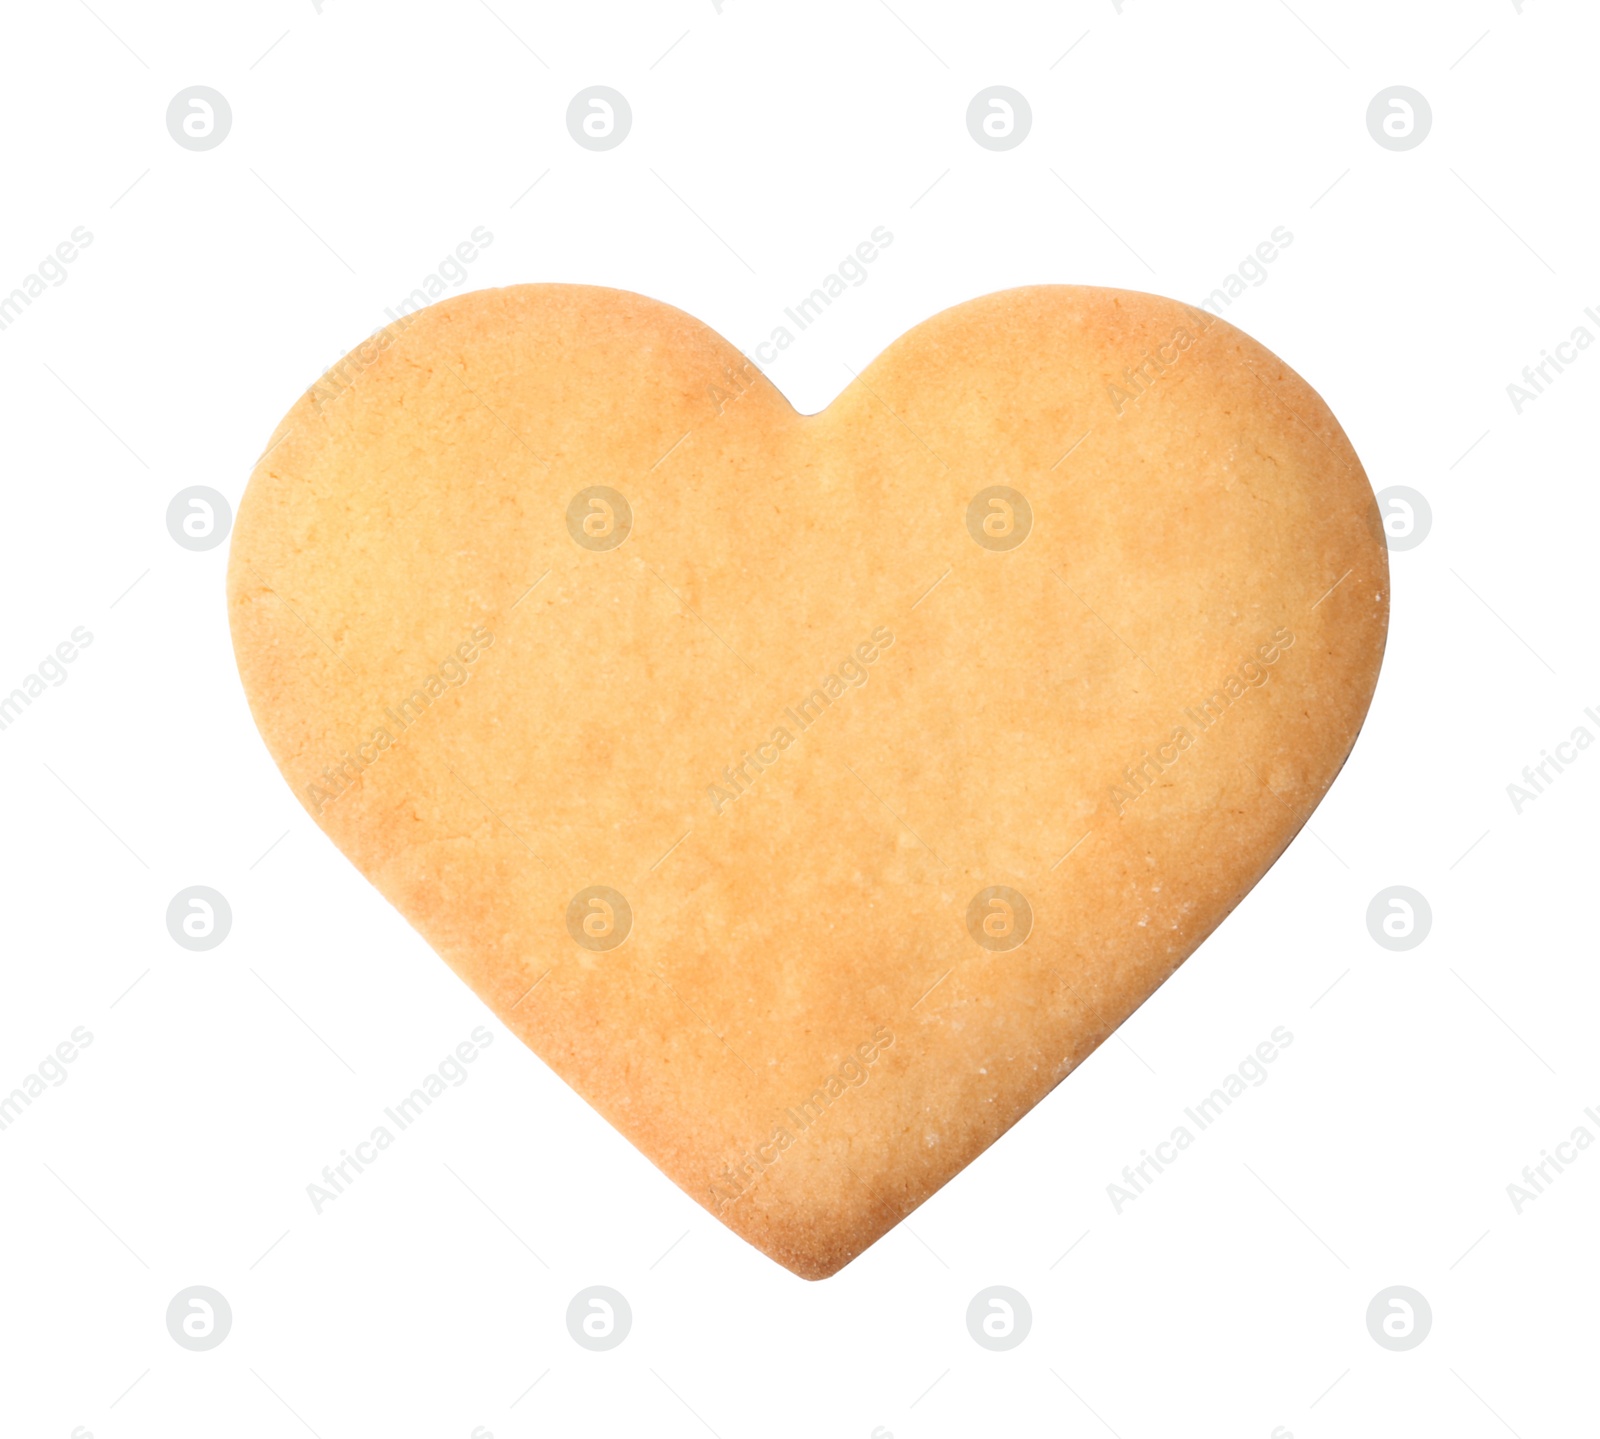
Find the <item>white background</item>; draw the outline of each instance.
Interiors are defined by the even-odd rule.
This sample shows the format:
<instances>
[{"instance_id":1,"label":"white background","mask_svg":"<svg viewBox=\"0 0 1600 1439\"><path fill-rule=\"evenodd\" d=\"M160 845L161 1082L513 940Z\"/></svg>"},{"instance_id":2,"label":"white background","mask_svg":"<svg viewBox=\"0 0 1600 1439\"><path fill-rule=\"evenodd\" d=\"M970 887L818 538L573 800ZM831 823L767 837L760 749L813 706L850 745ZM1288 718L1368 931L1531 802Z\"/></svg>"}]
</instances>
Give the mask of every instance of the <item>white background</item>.
<instances>
[{"instance_id":1,"label":"white background","mask_svg":"<svg viewBox=\"0 0 1600 1439\"><path fill-rule=\"evenodd\" d=\"M1518 415L1505 387L1598 306L1593 91L1600 18L1575 0L1292 0L1070 0L1054 5L670 0L631 6L275 0L242 6L96 1L7 7L0 114L7 140L1 293L82 225L94 241L0 336L6 495L0 689L7 692L80 624L94 642L0 737L6 905L0 999L0 1094L81 1024L94 1042L0 1137L0 1430L9 1436L429 1436L595 1434L781 1436L1556 1435L1592 1433L1600 1147L1586 1152L1519 1215L1505 1188L1600 1105L1593 924L1595 749L1517 814L1505 787L1600 706L1593 608L1595 350ZM481 225L494 234L462 289L546 279L630 287L693 313L749 351L877 225L895 242L769 372L801 410L821 409L895 335L952 303L1024 282L1093 282L1200 300L1279 225L1295 239L1227 314L1300 370L1338 413L1377 487L1410 485L1432 502L1427 540L1393 557L1393 628L1374 707L1348 766L1306 831L1234 916L1102 1050L970 1169L835 1279L806 1285L731 1236L659 1174L504 1030L306 819L256 737L232 661L222 589L227 547L191 554L167 536L168 500L197 483L236 499L273 426L295 396ZM305 1188L478 1023L497 1036L470 1076L319 1216ZM1278 1024L1295 1037L1270 1074L1120 1215L1106 1188ZM628 1296L633 1332L608 1354L579 1349L564 1326L570 1296L595 1283ZM566 132L567 101L593 83L627 95L634 129L617 150L591 154ZM1019 1348L992 1354L967 1335L967 1301L993 1283L1027 1295L1034 1327ZM1006 154L980 149L964 126L970 97L1000 83L1030 98L1032 133ZM227 895L234 927L220 948L192 954L167 935L167 902L195 883ZM1393 954L1367 934L1367 902L1395 883L1427 895L1434 925L1419 948ZM228 97L234 125L219 148L192 154L166 132L168 100L197 83ZM167 1301L195 1283L221 1290L234 1311L226 1341L196 1354L168 1337ZM1427 141L1397 154L1368 135L1368 100L1395 83L1421 90L1434 110ZM1368 1300L1396 1283L1426 1295L1434 1322L1419 1348L1390 1353L1367 1334Z\"/></svg>"}]
</instances>

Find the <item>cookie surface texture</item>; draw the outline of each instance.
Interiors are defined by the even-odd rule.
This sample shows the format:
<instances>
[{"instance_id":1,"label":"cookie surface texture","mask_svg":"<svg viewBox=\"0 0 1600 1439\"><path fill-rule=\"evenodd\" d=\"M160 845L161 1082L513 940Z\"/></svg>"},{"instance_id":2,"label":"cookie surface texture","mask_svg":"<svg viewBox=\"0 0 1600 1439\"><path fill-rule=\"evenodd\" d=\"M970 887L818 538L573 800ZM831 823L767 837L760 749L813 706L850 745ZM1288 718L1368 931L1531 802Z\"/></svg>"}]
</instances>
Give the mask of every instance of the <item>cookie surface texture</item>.
<instances>
[{"instance_id":1,"label":"cookie surface texture","mask_svg":"<svg viewBox=\"0 0 1600 1439\"><path fill-rule=\"evenodd\" d=\"M227 586L236 656L255 720L284 777L318 825L512 1031L680 1187L743 1238L803 1277L825 1277L863 1251L1024 1116L1159 986L1249 891L1307 820L1349 754L1375 686L1388 623L1388 562L1377 506L1355 452L1320 397L1268 350L1211 315L1137 292L1050 286L1002 292L945 311L896 340L819 415L801 416L738 350L691 316L638 295L598 288L535 284L468 294L402 318L328 372L283 419L239 504Z\"/></svg>"}]
</instances>

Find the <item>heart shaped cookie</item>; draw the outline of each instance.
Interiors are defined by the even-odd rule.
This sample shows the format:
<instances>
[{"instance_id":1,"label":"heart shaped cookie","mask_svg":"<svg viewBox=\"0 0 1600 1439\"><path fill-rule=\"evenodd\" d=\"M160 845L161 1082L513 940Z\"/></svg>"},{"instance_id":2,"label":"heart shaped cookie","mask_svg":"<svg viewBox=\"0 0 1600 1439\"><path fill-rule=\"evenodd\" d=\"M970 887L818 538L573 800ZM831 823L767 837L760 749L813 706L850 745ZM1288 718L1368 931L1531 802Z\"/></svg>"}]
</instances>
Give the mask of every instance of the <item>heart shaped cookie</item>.
<instances>
[{"instance_id":1,"label":"heart shaped cookie","mask_svg":"<svg viewBox=\"0 0 1600 1439\"><path fill-rule=\"evenodd\" d=\"M751 1243L806 1278L834 1273L976 1157L1114 1031L1236 906L1306 821L1350 751L1375 685L1387 626L1387 558L1378 512L1358 459L1327 406L1271 353L1212 315L1139 293L1068 287L1021 288L951 308L897 340L822 413L803 417L734 347L684 313L630 293L550 284L473 293L404 317L326 374L285 417L240 502L227 583L236 656L254 715L273 757L309 814L511 1029L684 1190Z\"/></svg>"}]
</instances>

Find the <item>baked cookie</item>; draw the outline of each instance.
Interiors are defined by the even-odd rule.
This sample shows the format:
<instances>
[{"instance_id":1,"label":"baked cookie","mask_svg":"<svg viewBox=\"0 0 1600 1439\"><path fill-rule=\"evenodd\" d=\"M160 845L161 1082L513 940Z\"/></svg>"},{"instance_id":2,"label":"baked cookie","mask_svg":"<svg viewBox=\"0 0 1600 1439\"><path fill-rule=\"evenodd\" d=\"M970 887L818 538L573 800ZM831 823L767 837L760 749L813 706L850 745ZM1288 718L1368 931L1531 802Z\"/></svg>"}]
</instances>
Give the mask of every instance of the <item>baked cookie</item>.
<instances>
[{"instance_id":1,"label":"baked cookie","mask_svg":"<svg viewBox=\"0 0 1600 1439\"><path fill-rule=\"evenodd\" d=\"M1354 451L1318 394L1267 350L1213 315L1145 294L1079 287L1022 288L955 306L896 340L821 414L801 416L733 346L685 313L628 292L532 284L468 294L402 318L328 372L286 415L239 504L227 586L237 660L256 722L284 776L315 821L510 1028L686 1192L744 1238L803 1277L831 1275L926 1199L1062 1081L1203 941L1294 838L1349 754L1375 685L1388 621L1387 553L1375 501Z\"/></svg>"}]
</instances>

